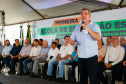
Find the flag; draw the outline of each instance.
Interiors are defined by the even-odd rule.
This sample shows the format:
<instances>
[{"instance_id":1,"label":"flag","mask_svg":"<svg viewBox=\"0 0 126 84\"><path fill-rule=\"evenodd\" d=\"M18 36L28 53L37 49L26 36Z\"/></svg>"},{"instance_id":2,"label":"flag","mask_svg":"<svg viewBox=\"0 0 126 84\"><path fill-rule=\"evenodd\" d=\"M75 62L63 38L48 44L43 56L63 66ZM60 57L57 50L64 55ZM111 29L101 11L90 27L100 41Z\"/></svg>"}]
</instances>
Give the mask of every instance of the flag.
<instances>
[{"instance_id":1,"label":"flag","mask_svg":"<svg viewBox=\"0 0 126 84\"><path fill-rule=\"evenodd\" d=\"M20 43L23 47L24 42L24 39L22 26L20 26Z\"/></svg>"},{"instance_id":2,"label":"flag","mask_svg":"<svg viewBox=\"0 0 126 84\"><path fill-rule=\"evenodd\" d=\"M30 29L30 25L28 25L27 35L26 39L29 39L31 41Z\"/></svg>"}]
</instances>

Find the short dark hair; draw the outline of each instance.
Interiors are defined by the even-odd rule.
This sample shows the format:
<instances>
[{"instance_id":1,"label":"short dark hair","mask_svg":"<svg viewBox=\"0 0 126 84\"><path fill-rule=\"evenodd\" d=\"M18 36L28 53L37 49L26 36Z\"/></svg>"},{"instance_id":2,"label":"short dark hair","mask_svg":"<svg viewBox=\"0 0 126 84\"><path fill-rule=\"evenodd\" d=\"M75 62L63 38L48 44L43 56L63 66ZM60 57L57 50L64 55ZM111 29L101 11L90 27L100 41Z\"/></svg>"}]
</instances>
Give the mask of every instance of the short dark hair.
<instances>
[{"instance_id":1,"label":"short dark hair","mask_svg":"<svg viewBox=\"0 0 126 84\"><path fill-rule=\"evenodd\" d=\"M5 40L5 42L7 41L11 42L9 40Z\"/></svg>"},{"instance_id":2,"label":"short dark hair","mask_svg":"<svg viewBox=\"0 0 126 84\"><path fill-rule=\"evenodd\" d=\"M75 50L76 52L78 47L76 45Z\"/></svg>"},{"instance_id":3,"label":"short dark hair","mask_svg":"<svg viewBox=\"0 0 126 84\"><path fill-rule=\"evenodd\" d=\"M116 35L112 35L117 37L117 39L119 39L118 36Z\"/></svg>"},{"instance_id":4,"label":"short dark hair","mask_svg":"<svg viewBox=\"0 0 126 84\"><path fill-rule=\"evenodd\" d=\"M64 38L68 37L71 38L69 37L71 36L67 35L63 38L66 39Z\"/></svg>"},{"instance_id":5,"label":"short dark hair","mask_svg":"<svg viewBox=\"0 0 126 84\"><path fill-rule=\"evenodd\" d=\"M109 37L111 39L113 38L110 36L106 36Z\"/></svg>"},{"instance_id":6,"label":"short dark hair","mask_svg":"<svg viewBox=\"0 0 126 84\"><path fill-rule=\"evenodd\" d=\"M43 43L43 39L38 39L41 40Z\"/></svg>"},{"instance_id":7,"label":"short dark hair","mask_svg":"<svg viewBox=\"0 0 126 84\"><path fill-rule=\"evenodd\" d=\"M16 42L18 40L19 42L19 39L15 39Z\"/></svg>"},{"instance_id":8,"label":"short dark hair","mask_svg":"<svg viewBox=\"0 0 126 84\"><path fill-rule=\"evenodd\" d=\"M37 39L35 39L33 40L39 42L39 40Z\"/></svg>"},{"instance_id":9,"label":"short dark hair","mask_svg":"<svg viewBox=\"0 0 126 84\"><path fill-rule=\"evenodd\" d=\"M59 41L59 39L58 38L54 39Z\"/></svg>"},{"instance_id":10,"label":"short dark hair","mask_svg":"<svg viewBox=\"0 0 126 84\"><path fill-rule=\"evenodd\" d=\"M91 13L90 9L86 8L82 8L82 10L80 11L88 10L88 14L91 15Z\"/></svg>"},{"instance_id":11,"label":"short dark hair","mask_svg":"<svg viewBox=\"0 0 126 84\"><path fill-rule=\"evenodd\" d=\"M57 45L57 43L55 42L53 42L51 43Z\"/></svg>"}]
</instances>

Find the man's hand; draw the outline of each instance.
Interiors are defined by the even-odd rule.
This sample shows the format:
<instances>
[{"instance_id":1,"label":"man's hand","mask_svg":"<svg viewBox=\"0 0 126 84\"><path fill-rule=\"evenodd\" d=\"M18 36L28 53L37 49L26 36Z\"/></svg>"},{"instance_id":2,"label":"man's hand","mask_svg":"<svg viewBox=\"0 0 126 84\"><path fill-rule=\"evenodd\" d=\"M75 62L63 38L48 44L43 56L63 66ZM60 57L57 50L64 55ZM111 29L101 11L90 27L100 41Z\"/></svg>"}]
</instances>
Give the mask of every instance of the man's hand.
<instances>
[{"instance_id":1,"label":"man's hand","mask_svg":"<svg viewBox=\"0 0 126 84\"><path fill-rule=\"evenodd\" d=\"M108 69L112 67L112 64L106 63L105 65L107 69L108 67Z\"/></svg>"},{"instance_id":2,"label":"man's hand","mask_svg":"<svg viewBox=\"0 0 126 84\"><path fill-rule=\"evenodd\" d=\"M78 54L77 52L76 54L73 58L73 60L75 60Z\"/></svg>"},{"instance_id":3,"label":"man's hand","mask_svg":"<svg viewBox=\"0 0 126 84\"><path fill-rule=\"evenodd\" d=\"M41 62L44 60L40 59Z\"/></svg>"},{"instance_id":4,"label":"man's hand","mask_svg":"<svg viewBox=\"0 0 126 84\"><path fill-rule=\"evenodd\" d=\"M36 57L38 56L32 56L34 57L30 56L28 57L32 59Z\"/></svg>"},{"instance_id":5,"label":"man's hand","mask_svg":"<svg viewBox=\"0 0 126 84\"><path fill-rule=\"evenodd\" d=\"M3 58L6 58L8 56L4 55L3 54Z\"/></svg>"},{"instance_id":6,"label":"man's hand","mask_svg":"<svg viewBox=\"0 0 126 84\"><path fill-rule=\"evenodd\" d=\"M14 55L10 54L11 57Z\"/></svg>"},{"instance_id":7,"label":"man's hand","mask_svg":"<svg viewBox=\"0 0 126 84\"><path fill-rule=\"evenodd\" d=\"M11 57L14 55L10 54Z\"/></svg>"},{"instance_id":8,"label":"man's hand","mask_svg":"<svg viewBox=\"0 0 126 84\"><path fill-rule=\"evenodd\" d=\"M57 63L59 63L60 59L57 59Z\"/></svg>"},{"instance_id":9,"label":"man's hand","mask_svg":"<svg viewBox=\"0 0 126 84\"><path fill-rule=\"evenodd\" d=\"M48 55L49 54L45 54L46 58Z\"/></svg>"},{"instance_id":10,"label":"man's hand","mask_svg":"<svg viewBox=\"0 0 126 84\"><path fill-rule=\"evenodd\" d=\"M75 45L75 41L73 41L70 37L70 43L71 45Z\"/></svg>"},{"instance_id":11,"label":"man's hand","mask_svg":"<svg viewBox=\"0 0 126 84\"><path fill-rule=\"evenodd\" d=\"M84 31L86 29L86 25L85 24L81 24L80 28L83 27Z\"/></svg>"},{"instance_id":12,"label":"man's hand","mask_svg":"<svg viewBox=\"0 0 126 84\"><path fill-rule=\"evenodd\" d=\"M105 63L106 68L108 68L109 67L109 63Z\"/></svg>"},{"instance_id":13,"label":"man's hand","mask_svg":"<svg viewBox=\"0 0 126 84\"><path fill-rule=\"evenodd\" d=\"M28 57L32 59L34 57L30 56Z\"/></svg>"},{"instance_id":14,"label":"man's hand","mask_svg":"<svg viewBox=\"0 0 126 84\"><path fill-rule=\"evenodd\" d=\"M123 65L126 66L126 61L125 62L124 60Z\"/></svg>"},{"instance_id":15,"label":"man's hand","mask_svg":"<svg viewBox=\"0 0 126 84\"><path fill-rule=\"evenodd\" d=\"M76 56L74 56L73 59L74 61L76 58Z\"/></svg>"},{"instance_id":16,"label":"man's hand","mask_svg":"<svg viewBox=\"0 0 126 84\"><path fill-rule=\"evenodd\" d=\"M112 66L112 64L110 64L109 63L108 68L111 68Z\"/></svg>"},{"instance_id":17,"label":"man's hand","mask_svg":"<svg viewBox=\"0 0 126 84\"><path fill-rule=\"evenodd\" d=\"M24 58L20 56L19 55L18 59Z\"/></svg>"},{"instance_id":18,"label":"man's hand","mask_svg":"<svg viewBox=\"0 0 126 84\"><path fill-rule=\"evenodd\" d=\"M12 59L17 57L15 56L11 56Z\"/></svg>"},{"instance_id":19,"label":"man's hand","mask_svg":"<svg viewBox=\"0 0 126 84\"><path fill-rule=\"evenodd\" d=\"M49 61L48 59L47 64Z\"/></svg>"}]
</instances>

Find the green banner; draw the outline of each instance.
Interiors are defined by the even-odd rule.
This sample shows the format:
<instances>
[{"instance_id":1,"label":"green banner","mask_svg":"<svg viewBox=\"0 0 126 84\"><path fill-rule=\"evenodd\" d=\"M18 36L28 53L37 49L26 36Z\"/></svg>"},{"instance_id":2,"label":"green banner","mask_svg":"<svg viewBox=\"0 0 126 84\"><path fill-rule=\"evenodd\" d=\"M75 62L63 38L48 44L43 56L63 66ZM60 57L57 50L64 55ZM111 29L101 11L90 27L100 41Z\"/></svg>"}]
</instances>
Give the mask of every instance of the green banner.
<instances>
[{"instance_id":1,"label":"green banner","mask_svg":"<svg viewBox=\"0 0 126 84\"><path fill-rule=\"evenodd\" d=\"M125 36L126 34L126 19L121 19L123 20L116 20L108 21L96 22L99 26L101 28L102 36L103 37L115 35L121 36ZM69 34L70 35L73 31L76 25L79 25L77 24L73 25L69 25L61 26L52 27L40 28L37 29L37 36L50 35L57 35L61 37L61 35L64 35Z\"/></svg>"}]
</instances>

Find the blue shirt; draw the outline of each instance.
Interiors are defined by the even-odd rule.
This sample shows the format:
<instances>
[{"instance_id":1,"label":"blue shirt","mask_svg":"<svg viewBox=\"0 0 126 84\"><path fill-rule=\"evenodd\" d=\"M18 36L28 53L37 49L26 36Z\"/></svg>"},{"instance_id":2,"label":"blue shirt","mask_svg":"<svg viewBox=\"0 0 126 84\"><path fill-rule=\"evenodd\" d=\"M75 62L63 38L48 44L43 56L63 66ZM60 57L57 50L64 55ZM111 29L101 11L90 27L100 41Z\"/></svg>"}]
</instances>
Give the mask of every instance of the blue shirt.
<instances>
[{"instance_id":1,"label":"blue shirt","mask_svg":"<svg viewBox=\"0 0 126 84\"><path fill-rule=\"evenodd\" d=\"M73 52L71 56L71 58L73 58L76 54L76 52ZM72 61L76 61L78 62L78 54L75 59L75 60L72 59Z\"/></svg>"},{"instance_id":2,"label":"blue shirt","mask_svg":"<svg viewBox=\"0 0 126 84\"><path fill-rule=\"evenodd\" d=\"M10 52L10 54L14 55L12 56L17 56L19 53L22 47L20 44L18 47L15 45L14 45Z\"/></svg>"},{"instance_id":3,"label":"blue shirt","mask_svg":"<svg viewBox=\"0 0 126 84\"><path fill-rule=\"evenodd\" d=\"M44 48L45 47L41 48L40 53L40 55L43 55L48 54L48 53L50 49L49 45L48 47Z\"/></svg>"},{"instance_id":4,"label":"blue shirt","mask_svg":"<svg viewBox=\"0 0 126 84\"><path fill-rule=\"evenodd\" d=\"M124 46L125 52L126 50L126 43Z\"/></svg>"},{"instance_id":5,"label":"blue shirt","mask_svg":"<svg viewBox=\"0 0 126 84\"><path fill-rule=\"evenodd\" d=\"M96 40L88 33L89 34L85 34L82 30L80 33L80 25L77 25L74 30L71 36L72 40L75 40L73 41L77 42L78 50L78 57L81 58L88 58L92 57L96 55L98 55L98 49L97 40ZM90 29L90 30L97 33L101 36L101 31L99 26L98 25L98 24L91 22L86 26Z\"/></svg>"},{"instance_id":6,"label":"blue shirt","mask_svg":"<svg viewBox=\"0 0 126 84\"><path fill-rule=\"evenodd\" d=\"M5 55L10 55L10 52L13 46L11 45L7 46L6 45L3 49L2 54L2 56Z\"/></svg>"}]
</instances>

